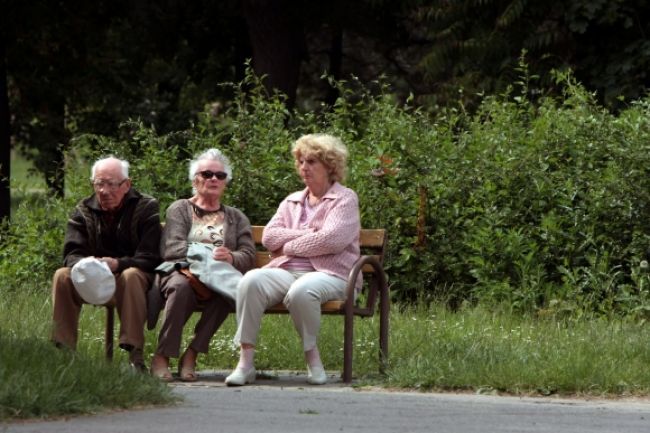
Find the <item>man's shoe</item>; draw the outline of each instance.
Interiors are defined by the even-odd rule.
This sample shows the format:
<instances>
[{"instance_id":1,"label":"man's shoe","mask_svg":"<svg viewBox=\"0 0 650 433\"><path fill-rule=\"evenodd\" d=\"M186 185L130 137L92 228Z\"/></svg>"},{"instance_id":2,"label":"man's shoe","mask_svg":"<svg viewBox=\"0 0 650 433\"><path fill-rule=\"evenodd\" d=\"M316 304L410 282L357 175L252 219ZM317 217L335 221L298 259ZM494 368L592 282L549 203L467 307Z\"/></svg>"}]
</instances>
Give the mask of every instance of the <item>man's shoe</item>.
<instances>
[{"instance_id":1,"label":"man's shoe","mask_svg":"<svg viewBox=\"0 0 650 433\"><path fill-rule=\"evenodd\" d=\"M144 362L142 349L137 348L133 348L129 353L129 362L131 367L136 371L140 373L146 373L148 370Z\"/></svg>"},{"instance_id":2,"label":"man's shoe","mask_svg":"<svg viewBox=\"0 0 650 433\"><path fill-rule=\"evenodd\" d=\"M256 371L254 367L249 368L251 369L245 370L238 367L225 379L226 386L241 386L250 383L254 383L256 376Z\"/></svg>"},{"instance_id":3,"label":"man's shoe","mask_svg":"<svg viewBox=\"0 0 650 433\"><path fill-rule=\"evenodd\" d=\"M138 373L147 373L148 371L147 367L142 361L140 362L130 362L130 367L135 371Z\"/></svg>"},{"instance_id":4,"label":"man's shoe","mask_svg":"<svg viewBox=\"0 0 650 433\"><path fill-rule=\"evenodd\" d=\"M315 366L316 367L311 367L307 366L308 371L307 382L314 385L321 385L327 383L327 376L323 367Z\"/></svg>"}]
</instances>

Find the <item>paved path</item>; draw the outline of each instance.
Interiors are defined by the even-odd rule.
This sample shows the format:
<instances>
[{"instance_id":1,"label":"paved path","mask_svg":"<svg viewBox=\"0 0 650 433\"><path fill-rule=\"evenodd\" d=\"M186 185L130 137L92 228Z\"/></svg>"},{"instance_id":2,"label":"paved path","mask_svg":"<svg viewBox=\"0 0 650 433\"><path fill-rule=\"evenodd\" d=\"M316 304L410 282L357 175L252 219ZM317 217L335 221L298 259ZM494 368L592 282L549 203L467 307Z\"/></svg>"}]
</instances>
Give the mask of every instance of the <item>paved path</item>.
<instances>
[{"instance_id":1,"label":"paved path","mask_svg":"<svg viewBox=\"0 0 650 433\"><path fill-rule=\"evenodd\" d=\"M223 384L224 372L203 372L196 384L173 383L176 392L185 398L179 406L118 412L52 421L32 421L0 425L0 433L46 432L50 433L113 432L147 433L260 432L271 433L368 432L379 433L408 432L483 433L487 432L620 433L650 433L650 401L615 401L545 398L526 398L457 394L394 392L372 389L357 390L334 379L325 386L306 385L304 376L283 373L274 379L260 379L253 385L236 388L227 387Z\"/></svg>"}]
</instances>

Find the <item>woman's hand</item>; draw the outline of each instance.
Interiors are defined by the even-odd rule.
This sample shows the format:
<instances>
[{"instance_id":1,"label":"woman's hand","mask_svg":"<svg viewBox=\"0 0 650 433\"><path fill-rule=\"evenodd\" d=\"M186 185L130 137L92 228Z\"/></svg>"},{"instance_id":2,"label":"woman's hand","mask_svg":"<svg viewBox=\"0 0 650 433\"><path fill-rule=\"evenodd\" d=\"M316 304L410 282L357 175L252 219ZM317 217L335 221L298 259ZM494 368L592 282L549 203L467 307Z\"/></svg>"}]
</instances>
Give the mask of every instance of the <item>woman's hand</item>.
<instances>
[{"instance_id":1,"label":"woman's hand","mask_svg":"<svg viewBox=\"0 0 650 433\"><path fill-rule=\"evenodd\" d=\"M274 251L270 252L270 257L273 258L275 258L284 255L283 248L283 247L280 248Z\"/></svg>"},{"instance_id":2,"label":"woman's hand","mask_svg":"<svg viewBox=\"0 0 650 433\"><path fill-rule=\"evenodd\" d=\"M216 260L224 261L230 264L233 264L233 257L231 251L227 248L223 246L219 246L221 247L215 247L213 250L213 258Z\"/></svg>"}]
</instances>

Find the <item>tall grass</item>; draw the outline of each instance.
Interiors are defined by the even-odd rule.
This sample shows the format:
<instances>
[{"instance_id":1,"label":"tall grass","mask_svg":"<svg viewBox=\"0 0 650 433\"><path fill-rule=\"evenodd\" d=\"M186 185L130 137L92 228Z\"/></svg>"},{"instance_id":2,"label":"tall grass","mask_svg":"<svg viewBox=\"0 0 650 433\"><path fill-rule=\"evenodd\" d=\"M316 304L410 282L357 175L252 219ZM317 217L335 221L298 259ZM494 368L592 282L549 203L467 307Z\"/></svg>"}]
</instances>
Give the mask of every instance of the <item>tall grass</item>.
<instances>
[{"instance_id":1,"label":"tall grass","mask_svg":"<svg viewBox=\"0 0 650 433\"><path fill-rule=\"evenodd\" d=\"M21 203L35 203L42 199L46 192L46 187L45 182L34 170L33 164L26 158L16 150L11 150L11 172L10 176L11 198L11 217L13 218L16 210Z\"/></svg>"},{"instance_id":2,"label":"tall grass","mask_svg":"<svg viewBox=\"0 0 650 433\"><path fill-rule=\"evenodd\" d=\"M11 298L0 298L0 419L45 417L96 412L112 408L127 408L139 405L169 404L179 400L169 389L152 377L132 371L126 362L107 363L98 349L102 343L101 336L102 320L88 320L98 309L86 308L79 350L75 352L56 348L48 341L51 319L51 306L48 298L42 293L26 293Z\"/></svg>"},{"instance_id":3,"label":"tall grass","mask_svg":"<svg viewBox=\"0 0 650 433\"><path fill-rule=\"evenodd\" d=\"M357 319L355 323L354 372L358 384L427 390L454 390L516 394L617 396L650 394L650 329L643 324L624 319L570 319L542 318L471 306L454 312L439 304L409 308L392 307L390 330L390 356L385 375L379 375L378 342L378 318ZM126 354L118 349L113 364L105 362L103 355L104 310L86 305L82 310L79 347L76 353L55 349L47 340L50 328L51 303L47 294L34 292L0 304L0 418L35 417L94 412L106 408L174 402L175 398L168 387L145 375L132 373L128 368ZM264 316L255 365L266 374L273 375L279 370L305 371L299 339L288 316ZM238 352L232 341L235 328L232 314L212 340L209 354L199 356L198 369L228 371L236 365ZM342 321L337 317L324 316L319 345L326 370L342 371ZM156 346L158 329L146 333L145 353L148 361ZM198 317L195 313L185 330L183 348L189 342L193 326Z\"/></svg>"},{"instance_id":4,"label":"tall grass","mask_svg":"<svg viewBox=\"0 0 650 433\"><path fill-rule=\"evenodd\" d=\"M393 345L391 364L386 382L387 386L411 387L423 389L466 389L476 391L499 391L517 394L534 394L647 395L650 390L650 345L650 329L642 324L629 320L586 319L576 320L562 320L516 315L506 312L493 312L479 307L452 313L440 306L427 309L412 309L393 315L391 341Z\"/></svg>"}]
</instances>

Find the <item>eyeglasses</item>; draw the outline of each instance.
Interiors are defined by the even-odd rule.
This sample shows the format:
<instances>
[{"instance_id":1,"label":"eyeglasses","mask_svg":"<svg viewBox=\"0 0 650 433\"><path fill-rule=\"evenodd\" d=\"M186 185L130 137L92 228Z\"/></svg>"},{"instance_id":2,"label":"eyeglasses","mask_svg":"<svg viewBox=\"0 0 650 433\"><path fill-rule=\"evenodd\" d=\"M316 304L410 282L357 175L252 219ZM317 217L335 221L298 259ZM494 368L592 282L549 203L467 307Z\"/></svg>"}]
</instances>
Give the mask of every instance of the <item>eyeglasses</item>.
<instances>
[{"instance_id":1,"label":"eyeglasses","mask_svg":"<svg viewBox=\"0 0 650 433\"><path fill-rule=\"evenodd\" d=\"M220 180L223 180L227 178L227 173L220 171L214 172L209 170L205 170L203 171L197 172L196 174L201 176L204 179L208 180L212 178L213 176Z\"/></svg>"},{"instance_id":2,"label":"eyeglasses","mask_svg":"<svg viewBox=\"0 0 650 433\"><path fill-rule=\"evenodd\" d=\"M126 182L126 178L122 180L118 182L119 181L114 181L96 180L92 182L93 187L95 190L99 190L105 188L112 191L116 190L122 185Z\"/></svg>"}]
</instances>

